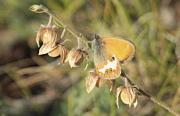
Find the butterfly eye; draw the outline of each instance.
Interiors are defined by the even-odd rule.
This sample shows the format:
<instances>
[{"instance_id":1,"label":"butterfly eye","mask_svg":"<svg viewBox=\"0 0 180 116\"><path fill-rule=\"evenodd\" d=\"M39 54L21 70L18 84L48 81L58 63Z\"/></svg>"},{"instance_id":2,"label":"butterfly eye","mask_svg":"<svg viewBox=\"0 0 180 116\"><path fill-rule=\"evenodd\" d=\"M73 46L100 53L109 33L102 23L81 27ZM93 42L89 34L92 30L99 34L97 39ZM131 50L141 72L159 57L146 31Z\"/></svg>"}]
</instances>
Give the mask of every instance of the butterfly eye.
<instances>
[{"instance_id":1,"label":"butterfly eye","mask_svg":"<svg viewBox=\"0 0 180 116\"><path fill-rule=\"evenodd\" d=\"M112 61L116 59L115 58L114 55L111 59Z\"/></svg>"},{"instance_id":2,"label":"butterfly eye","mask_svg":"<svg viewBox=\"0 0 180 116\"><path fill-rule=\"evenodd\" d=\"M96 39L100 39L100 36L97 34L95 34L94 37Z\"/></svg>"}]
</instances>

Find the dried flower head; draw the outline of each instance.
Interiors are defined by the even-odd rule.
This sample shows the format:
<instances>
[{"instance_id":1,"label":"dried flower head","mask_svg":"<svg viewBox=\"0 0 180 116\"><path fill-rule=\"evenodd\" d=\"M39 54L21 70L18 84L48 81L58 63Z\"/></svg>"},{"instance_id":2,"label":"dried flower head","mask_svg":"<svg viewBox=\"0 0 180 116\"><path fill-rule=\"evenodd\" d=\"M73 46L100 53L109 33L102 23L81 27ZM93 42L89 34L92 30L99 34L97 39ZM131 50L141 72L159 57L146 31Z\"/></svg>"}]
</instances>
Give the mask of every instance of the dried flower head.
<instances>
[{"instance_id":1,"label":"dried flower head","mask_svg":"<svg viewBox=\"0 0 180 116\"><path fill-rule=\"evenodd\" d=\"M133 104L134 107L136 107L138 102L137 101L137 95L135 91L132 87L119 87L117 88L116 97L116 102L118 109L119 107L119 96L121 98L122 102L129 105L130 108Z\"/></svg>"},{"instance_id":2,"label":"dried flower head","mask_svg":"<svg viewBox=\"0 0 180 116\"><path fill-rule=\"evenodd\" d=\"M95 71L96 70L91 70L93 71L89 71L88 76L87 75L85 82L86 90L89 94L94 88L95 87L101 87L106 84L107 84L110 90L110 93L112 91L114 83L112 80L103 79L99 78Z\"/></svg>"},{"instance_id":3,"label":"dried flower head","mask_svg":"<svg viewBox=\"0 0 180 116\"><path fill-rule=\"evenodd\" d=\"M60 56L60 63L63 64L65 63L65 60L67 56L68 52L68 51L64 45L59 43L58 45L57 43L57 47L55 49L48 53L49 56L52 57L56 57Z\"/></svg>"},{"instance_id":4,"label":"dried flower head","mask_svg":"<svg viewBox=\"0 0 180 116\"><path fill-rule=\"evenodd\" d=\"M110 80L104 79L99 78L96 84L96 87L101 87L105 85L107 85L109 88L110 92L112 92L114 84L114 80Z\"/></svg>"},{"instance_id":5,"label":"dried flower head","mask_svg":"<svg viewBox=\"0 0 180 116\"><path fill-rule=\"evenodd\" d=\"M68 50L66 49L64 45L59 45L60 56L61 58L60 63L63 64L64 64L68 54Z\"/></svg>"},{"instance_id":6,"label":"dried flower head","mask_svg":"<svg viewBox=\"0 0 180 116\"><path fill-rule=\"evenodd\" d=\"M34 12L37 13L43 13L48 11L48 9L42 5L32 5L29 9Z\"/></svg>"},{"instance_id":7,"label":"dried flower head","mask_svg":"<svg viewBox=\"0 0 180 116\"><path fill-rule=\"evenodd\" d=\"M95 73L95 71L89 71L87 78L86 76L85 84L87 93L89 93L93 90L96 85L97 82L99 78L98 77Z\"/></svg>"},{"instance_id":8,"label":"dried flower head","mask_svg":"<svg viewBox=\"0 0 180 116\"><path fill-rule=\"evenodd\" d=\"M56 45L58 37L58 31L56 27L54 26L44 26L42 24L37 34L36 39L36 41L39 48L40 46L40 42L41 40L43 44L42 45L40 49L39 50L39 55L47 54L48 53L53 50L57 47Z\"/></svg>"},{"instance_id":9,"label":"dried flower head","mask_svg":"<svg viewBox=\"0 0 180 116\"><path fill-rule=\"evenodd\" d=\"M68 54L67 58L66 58L65 62L69 62L69 64L71 68L74 67L78 67L83 61L87 55L87 52L81 49L72 49Z\"/></svg>"}]
</instances>

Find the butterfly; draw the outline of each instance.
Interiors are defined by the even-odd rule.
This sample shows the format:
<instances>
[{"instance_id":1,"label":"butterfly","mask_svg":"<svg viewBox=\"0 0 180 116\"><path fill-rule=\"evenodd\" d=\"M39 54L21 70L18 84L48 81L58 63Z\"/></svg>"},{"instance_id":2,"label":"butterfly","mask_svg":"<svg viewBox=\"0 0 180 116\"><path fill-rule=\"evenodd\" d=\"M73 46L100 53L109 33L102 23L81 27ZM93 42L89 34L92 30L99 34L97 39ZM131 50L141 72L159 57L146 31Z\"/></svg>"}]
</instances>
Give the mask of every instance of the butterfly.
<instances>
[{"instance_id":1,"label":"butterfly","mask_svg":"<svg viewBox=\"0 0 180 116\"><path fill-rule=\"evenodd\" d=\"M95 71L97 75L101 78L108 79L115 79L119 77L121 73L121 68L120 63L128 61L132 59L135 53L135 45L131 42L127 40L121 38L107 37L102 37L102 39L99 35L95 35L94 39L92 42L92 47L95 66Z\"/></svg>"}]
</instances>

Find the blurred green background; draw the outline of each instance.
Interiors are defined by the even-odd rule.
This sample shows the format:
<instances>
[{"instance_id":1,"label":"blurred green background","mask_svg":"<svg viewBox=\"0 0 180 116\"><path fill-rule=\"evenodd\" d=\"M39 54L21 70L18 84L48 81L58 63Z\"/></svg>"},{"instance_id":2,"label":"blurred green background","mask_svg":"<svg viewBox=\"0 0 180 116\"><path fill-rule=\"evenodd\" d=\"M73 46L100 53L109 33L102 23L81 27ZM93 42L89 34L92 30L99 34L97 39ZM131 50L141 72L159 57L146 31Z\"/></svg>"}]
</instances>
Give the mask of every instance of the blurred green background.
<instances>
[{"instance_id":1,"label":"blurred green background","mask_svg":"<svg viewBox=\"0 0 180 116\"><path fill-rule=\"evenodd\" d=\"M141 87L152 95L170 106L171 108L180 113L180 1L176 0L0 0L0 87L0 112L1 116L88 116L115 116L119 115L128 116L170 116L171 114L149 101L143 97L139 97L137 108L130 108L121 102L118 110L115 103L115 97L109 93L107 87L97 88L89 94L86 93L85 86L85 80L86 72L82 72L85 65L84 63L81 68L72 69L67 65L57 65L56 58L51 58L47 56L38 56L38 49L35 41L36 33L40 25L48 22L48 15L32 13L28 8L33 4L43 4L53 11L60 19L65 24L76 32L82 34L89 39L95 33L104 36L121 36L130 39L136 46L136 55L132 62L125 64L124 68L127 72L130 78L136 82ZM66 34L66 38L73 39L70 34Z\"/></svg>"}]
</instances>

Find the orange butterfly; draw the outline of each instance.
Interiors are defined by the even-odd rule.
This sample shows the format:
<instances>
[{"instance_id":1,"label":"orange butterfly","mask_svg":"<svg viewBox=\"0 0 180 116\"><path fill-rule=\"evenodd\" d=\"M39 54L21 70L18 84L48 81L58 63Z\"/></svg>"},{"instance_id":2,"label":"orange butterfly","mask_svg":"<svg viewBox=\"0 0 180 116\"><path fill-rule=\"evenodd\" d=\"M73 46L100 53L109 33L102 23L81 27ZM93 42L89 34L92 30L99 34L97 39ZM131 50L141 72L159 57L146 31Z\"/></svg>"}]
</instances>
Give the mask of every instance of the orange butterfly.
<instances>
[{"instance_id":1,"label":"orange butterfly","mask_svg":"<svg viewBox=\"0 0 180 116\"><path fill-rule=\"evenodd\" d=\"M121 72L121 69L120 62L128 61L132 59L135 53L135 48L134 44L127 40L119 38L107 37L101 38L100 36L96 35L92 43L92 47L94 55L95 70L97 75L101 78L108 79L114 79L120 76Z\"/></svg>"}]
</instances>

